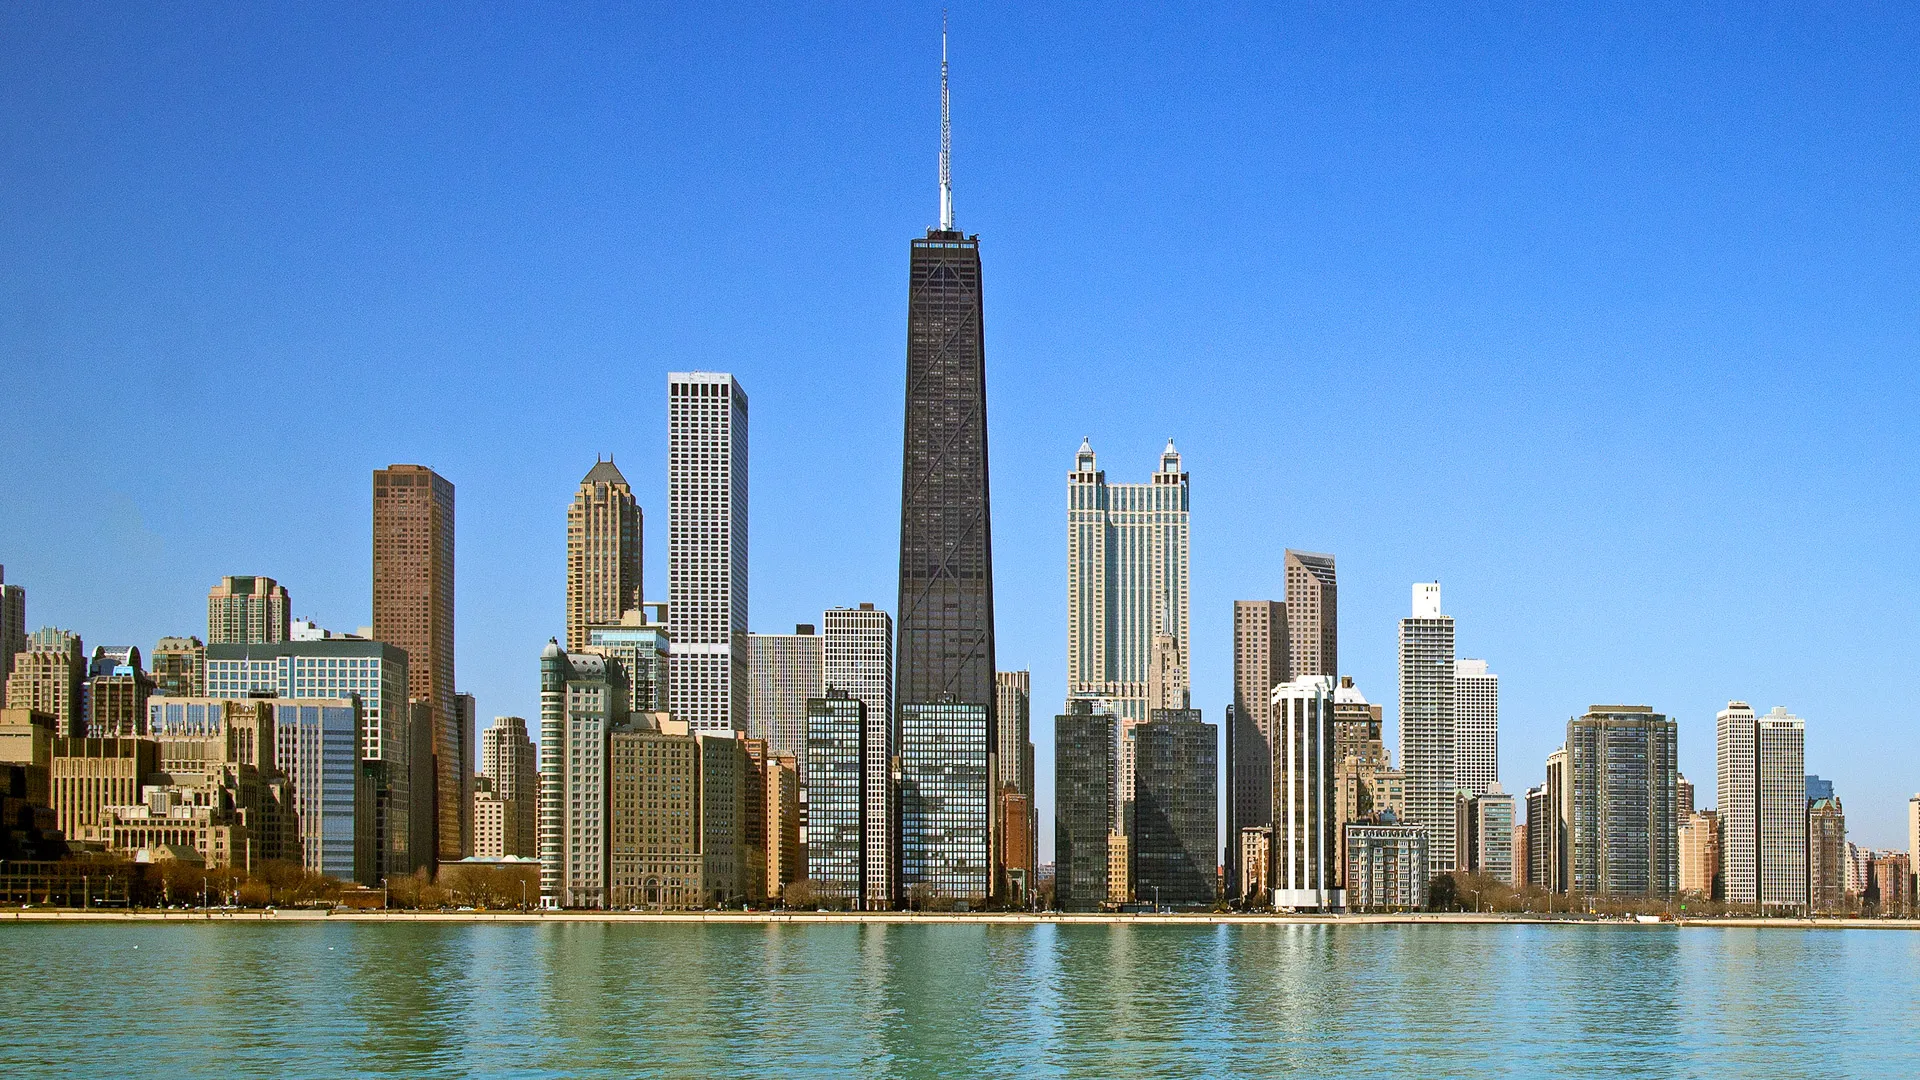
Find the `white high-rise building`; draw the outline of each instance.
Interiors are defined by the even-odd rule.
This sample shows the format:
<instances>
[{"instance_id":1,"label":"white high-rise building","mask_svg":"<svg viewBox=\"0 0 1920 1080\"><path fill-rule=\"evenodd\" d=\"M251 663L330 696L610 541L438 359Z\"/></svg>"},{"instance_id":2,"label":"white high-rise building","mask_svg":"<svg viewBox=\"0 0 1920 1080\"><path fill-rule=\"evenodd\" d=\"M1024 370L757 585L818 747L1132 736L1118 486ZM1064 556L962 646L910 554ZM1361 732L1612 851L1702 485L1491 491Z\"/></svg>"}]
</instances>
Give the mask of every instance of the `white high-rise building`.
<instances>
[{"instance_id":1,"label":"white high-rise building","mask_svg":"<svg viewBox=\"0 0 1920 1080\"><path fill-rule=\"evenodd\" d=\"M1459 811L1455 787L1455 639L1453 619L1441 613L1439 582L1413 584L1411 617L1401 620L1399 632L1400 752L1406 779L1406 806L1409 823L1427 829L1429 872L1439 874L1455 870Z\"/></svg>"},{"instance_id":2,"label":"white high-rise building","mask_svg":"<svg viewBox=\"0 0 1920 1080\"><path fill-rule=\"evenodd\" d=\"M1271 694L1272 788L1272 836L1269 856L1274 908L1325 909L1343 906L1342 876L1336 864L1339 848L1335 835L1336 805L1334 778L1336 676L1307 675L1275 687Z\"/></svg>"},{"instance_id":3,"label":"white high-rise building","mask_svg":"<svg viewBox=\"0 0 1920 1080\"><path fill-rule=\"evenodd\" d=\"M1805 722L1777 706L1765 716L1757 716L1746 702L1733 701L1717 715L1717 751L1721 876L1727 902L1797 909L1807 902L1806 857L1806 782L1804 766Z\"/></svg>"},{"instance_id":4,"label":"white high-rise building","mask_svg":"<svg viewBox=\"0 0 1920 1080\"><path fill-rule=\"evenodd\" d=\"M692 733L745 731L748 717L748 398L734 378L726 373L682 372L669 374L669 614L672 651L669 679L669 707L675 719L687 722Z\"/></svg>"},{"instance_id":5,"label":"white high-rise building","mask_svg":"<svg viewBox=\"0 0 1920 1080\"><path fill-rule=\"evenodd\" d=\"M1455 787L1476 798L1499 790L1498 747L1498 675L1488 672L1485 660L1461 659L1455 663Z\"/></svg>"},{"instance_id":6,"label":"white high-rise building","mask_svg":"<svg viewBox=\"0 0 1920 1080\"><path fill-rule=\"evenodd\" d=\"M1720 874L1724 899L1729 903L1748 904L1758 903L1758 732L1755 714L1745 701L1732 701L1716 715L1717 807L1720 835Z\"/></svg>"},{"instance_id":7,"label":"white high-rise building","mask_svg":"<svg viewBox=\"0 0 1920 1080\"><path fill-rule=\"evenodd\" d=\"M823 612L824 681L827 688L841 690L865 704L864 760L862 766L863 842L863 906L870 911L891 909L897 890L897 795L892 780L892 762L899 744L894 712L894 635L891 615L867 602L854 608L834 608Z\"/></svg>"},{"instance_id":8,"label":"white high-rise building","mask_svg":"<svg viewBox=\"0 0 1920 1080\"><path fill-rule=\"evenodd\" d=\"M1145 484L1108 484L1088 441L1083 441L1068 479L1068 697L1098 697L1112 702L1120 723L1122 800L1132 799L1132 727L1147 721L1152 707L1188 707L1190 660L1189 589L1189 478L1170 439L1155 472ZM1171 636L1160 648L1160 664L1156 665L1155 639L1160 635Z\"/></svg>"}]
</instances>

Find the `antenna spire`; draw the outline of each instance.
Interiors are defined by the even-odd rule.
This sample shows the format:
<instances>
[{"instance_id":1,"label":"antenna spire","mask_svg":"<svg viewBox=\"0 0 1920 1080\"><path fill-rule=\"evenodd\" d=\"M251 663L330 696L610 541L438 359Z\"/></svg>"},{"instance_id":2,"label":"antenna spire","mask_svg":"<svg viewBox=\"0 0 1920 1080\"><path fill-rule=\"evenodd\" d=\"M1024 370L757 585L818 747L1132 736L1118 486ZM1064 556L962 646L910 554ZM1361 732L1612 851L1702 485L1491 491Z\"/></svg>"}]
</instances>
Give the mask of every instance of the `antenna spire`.
<instances>
[{"instance_id":1,"label":"antenna spire","mask_svg":"<svg viewBox=\"0 0 1920 1080\"><path fill-rule=\"evenodd\" d=\"M951 175L950 120L948 84L947 33L947 13L943 8L942 29L940 193L940 227L942 231L951 231L953 227Z\"/></svg>"}]
</instances>

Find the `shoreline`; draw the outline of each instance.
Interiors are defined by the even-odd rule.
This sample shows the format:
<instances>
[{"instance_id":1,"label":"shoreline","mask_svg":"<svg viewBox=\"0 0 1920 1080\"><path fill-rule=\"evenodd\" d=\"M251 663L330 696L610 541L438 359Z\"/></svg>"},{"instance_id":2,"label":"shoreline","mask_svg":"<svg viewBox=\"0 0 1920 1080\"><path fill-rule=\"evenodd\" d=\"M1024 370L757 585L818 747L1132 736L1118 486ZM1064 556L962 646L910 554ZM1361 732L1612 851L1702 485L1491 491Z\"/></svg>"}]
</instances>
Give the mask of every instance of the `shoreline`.
<instances>
[{"instance_id":1,"label":"shoreline","mask_svg":"<svg viewBox=\"0 0 1920 1080\"><path fill-rule=\"evenodd\" d=\"M1076 925L1510 925L1600 927L1644 930L1671 929L1834 929L1920 930L1920 919L1702 917L1647 923L1609 919L1558 918L1539 914L1409 913L1334 915L1238 914L1125 914L1030 912L1008 913L810 912L607 912L585 911L533 912L509 911L440 912L304 909L220 910L0 909L0 923L86 922L91 923L207 922L280 923L350 922L355 923L438 923L767 924L964 924L993 926Z\"/></svg>"}]
</instances>

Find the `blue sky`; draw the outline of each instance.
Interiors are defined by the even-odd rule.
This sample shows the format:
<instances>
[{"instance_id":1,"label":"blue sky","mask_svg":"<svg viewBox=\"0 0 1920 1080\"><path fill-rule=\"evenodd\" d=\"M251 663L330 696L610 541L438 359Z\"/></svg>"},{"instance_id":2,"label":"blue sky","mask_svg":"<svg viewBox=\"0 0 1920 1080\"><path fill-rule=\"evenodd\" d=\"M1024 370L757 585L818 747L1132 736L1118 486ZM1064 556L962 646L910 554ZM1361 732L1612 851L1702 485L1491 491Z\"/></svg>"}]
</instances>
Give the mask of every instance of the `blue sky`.
<instances>
[{"instance_id":1,"label":"blue sky","mask_svg":"<svg viewBox=\"0 0 1920 1080\"><path fill-rule=\"evenodd\" d=\"M1683 767L1711 801L1714 711L1735 697L1808 719L1808 769L1836 779L1856 841L1903 847L1905 798L1920 786L1913 708L1920 203L1915 11L1906 7L1686 6L1652 17L1618 8L1244 5L1176 11L959 5L952 12L956 216L984 245L1001 666L1033 668L1043 806L1064 669L1064 476L1084 435L1113 480L1141 480L1170 435L1193 473L1194 702L1216 722L1231 693L1230 601L1280 595L1286 546L1338 555L1344 666L1393 717L1395 628L1414 580L1441 579L1461 648L1503 676L1502 775L1510 791L1538 782L1569 717L1591 702L1645 702L1680 718ZM0 13L0 378L7 435L0 473L0 564L29 591L29 617L108 644L204 630L204 591L224 573L270 573L291 588L298 613L343 630L369 622L370 471L393 461L430 463L459 486L458 673L485 715L535 712L539 645L562 628L564 506L596 453L614 453L646 507L648 595L664 595L665 372L732 370L752 395L752 613L756 630L784 630L831 605L894 600L907 245L936 215L938 6L428 6L426 10L18 4Z\"/></svg>"}]
</instances>

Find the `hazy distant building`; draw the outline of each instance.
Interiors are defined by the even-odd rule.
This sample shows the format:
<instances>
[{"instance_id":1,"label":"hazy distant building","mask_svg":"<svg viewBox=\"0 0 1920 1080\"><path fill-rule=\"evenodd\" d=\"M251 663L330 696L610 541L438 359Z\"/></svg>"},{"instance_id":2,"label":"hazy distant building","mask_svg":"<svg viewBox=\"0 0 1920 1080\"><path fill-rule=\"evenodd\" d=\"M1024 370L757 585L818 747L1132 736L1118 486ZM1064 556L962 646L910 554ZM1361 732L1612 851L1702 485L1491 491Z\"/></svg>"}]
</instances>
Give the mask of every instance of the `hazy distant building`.
<instances>
[{"instance_id":1,"label":"hazy distant building","mask_svg":"<svg viewBox=\"0 0 1920 1080\"><path fill-rule=\"evenodd\" d=\"M643 595L643 515L629 484L611 460L597 462L583 478L567 513L566 647L570 651L585 650L590 644L588 626L619 623L628 612L640 612Z\"/></svg>"},{"instance_id":2,"label":"hazy distant building","mask_svg":"<svg viewBox=\"0 0 1920 1080\"><path fill-rule=\"evenodd\" d=\"M205 647L198 637L161 637L149 658L154 695L176 697L203 696L206 692L206 672Z\"/></svg>"},{"instance_id":3,"label":"hazy distant building","mask_svg":"<svg viewBox=\"0 0 1920 1080\"><path fill-rule=\"evenodd\" d=\"M1055 717L1055 894L1057 906L1066 911L1098 911L1108 898L1109 838L1115 829L1118 813L1118 722L1105 703L1073 698L1067 702L1067 712Z\"/></svg>"},{"instance_id":4,"label":"hazy distant building","mask_svg":"<svg viewBox=\"0 0 1920 1080\"><path fill-rule=\"evenodd\" d=\"M1846 881L1846 829L1843 809L1838 798L1827 796L1812 801L1807 810L1807 891L1809 908L1816 913L1837 913L1847 910Z\"/></svg>"},{"instance_id":5,"label":"hazy distant building","mask_svg":"<svg viewBox=\"0 0 1920 1080\"><path fill-rule=\"evenodd\" d=\"M661 910L678 910L703 907L706 897L703 883L701 742L689 734L685 724L670 720L663 712L630 715L628 724L615 729L609 737L609 794L611 805L609 884L611 906Z\"/></svg>"},{"instance_id":6,"label":"hazy distant building","mask_svg":"<svg viewBox=\"0 0 1920 1080\"><path fill-rule=\"evenodd\" d=\"M852 608L836 607L823 612L824 687L837 688L863 703L861 788L863 843L860 903L867 910L889 910L899 894L899 801L893 773L899 746L895 707L894 629L891 616L868 601Z\"/></svg>"},{"instance_id":7,"label":"hazy distant building","mask_svg":"<svg viewBox=\"0 0 1920 1080\"><path fill-rule=\"evenodd\" d=\"M989 896L994 877L991 792L990 708L973 702L951 701L940 703L907 703L900 705L900 884L907 899L925 896L979 904Z\"/></svg>"},{"instance_id":8,"label":"hazy distant building","mask_svg":"<svg viewBox=\"0 0 1920 1080\"><path fill-rule=\"evenodd\" d=\"M1757 717L1745 702L1731 702L1717 716L1718 811L1721 836L1721 876L1727 902L1799 909L1807 902L1806 778L1804 771L1804 721L1777 707L1765 717Z\"/></svg>"},{"instance_id":9,"label":"hazy distant building","mask_svg":"<svg viewBox=\"0 0 1920 1080\"><path fill-rule=\"evenodd\" d=\"M1132 798L1132 727L1145 722L1153 708L1186 708L1189 703L1188 477L1171 439L1161 455L1158 470L1143 484L1109 484L1088 442L1083 440L1068 480L1068 697L1097 697L1112 702L1121 726L1121 798Z\"/></svg>"},{"instance_id":10,"label":"hazy distant building","mask_svg":"<svg viewBox=\"0 0 1920 1080\"><path fill-rule=\"evenodd\" d=\"M1335 556L1287 549L1284 556L1284 571L1286 588L1285 612L1288 647L1288 668L1283 681L1295 680L1312 675L1338 676L1338 613Z\"/></svg>"},{"instance_id":11,"label":"hazy distant building","mask_svg":"<svg viewBox=\"0 0 1920 1080\"><path fill-rule=\"evenodd\" d=\"M808 804L807 876L817 897L834 905L856 908L862 905L866 837L864 817L864 739L868 730L865 701L837 687L807 702L808 736L805 763ZM890 908L892 896L883 897L877 909Z\"/></svg>"},{"instance_id":12,"label":"hazy distant building","mask_svg":"<svg viewBox=\"0 0 1920 1080\"><path fill-rule=\"evenodd\" d=\"M1568 722L1567 745L1570 773L1571 891L1583 895L1669 897L1678 889L1676 798L1677 733L1674 721L1644 705L1596 705Z\"/></svg>"},{"instance_id":13,"label":"hazy distant building","mask_svg":"<svg viewBox=\"0 0 1920 1080\"><path fill-rule=\"evenodd\" d=\"M357 698L273 700L275 764L291 785L298 858L305 869L344 881L370 885L378 882L374 779L361 765L359 753L360 709Z\"/></svg>"},{"instance_id":14,"label":"hazy distant building","mask_svg":"<svg viewBox=\"0 0 1920 1080\"><path fill-rule=\"evenodd\" d=\"M1564 746L1547 757L1545 784L1528 792L1529 880L1547 891L1564 894L1569 888L1571 848L1571 776L1567 751Z\"/></svg>"},{"instance_id":15,"label":"hazy distant building","mask_svg":"<svg viewBox=\"0 0 1920 1080\"><path fill-rule=\"evenodd\" d=\"M1426 831L1419 826L1384 822L1357 822L1346 825L1348 858L1346 900L1348 908L1361 911L1379 909L1421 909L1427 905L1429 880L1434 874L1428 863Z\"/></svg>"},{"instance_id":16,"label":"hazy distant building","mask_svg":"<svg viewBox=\"0 0 1920 1080\"><path fill-rule=\"evenodd\" d=\"M0 705L5 701L5 686L11 674L17 654L25 649L27 641L25 588L16 584L5 584L4 566L0 566Z\"/></svg>"},{"instance_id":17,"label":"hazy distant building","mask_svg":"<svg viewBox=\"0 0 1920 1080\"><path fill-rule=\"evenodd\" d=\"M498 855L531 858L539 857L538 827L540 803L539 772L536 752L524 719L516 716L499 716L481 735L480 772L490 781L492 793L501 805L502 821Z\"/></svg>"},{"instance_id":18,"label":"hazy distant building","mask_svg":"<svg viewBox=\"0 0 1920 1080\"><path fill-rule=\"evenodd\" d=\"M1473 798L1494 791L1499 785L1498 732L1498 675L1488 672L1485 660L1459 659L1455 666L1455 787Z\"/></svg>"},{"instance_id":19,"label":"hazy distant building","mask_svg":"<svg viewBox=\"0 0 1920 1080\"><path fill-rule=\"evenodd\" d=\"M1272 826L1249 826L1239 832L1238 856L1239 877L1232 890L1236 898L1249 905L1264 907L1269 901L1272 879L1270 865L1272 845Z\"/></svg>"},{"instance_id":20,"label":"hazy distant building","mask_svg":"<svg viewBox=\"0 0 1920 1080\"><path fill-rule=\"evenodd\" d=\"M227 576L209 591L207 605L208 644L238 644L288 641L291 606L288 591L272 578L259 576Z\"/></svg>"},{"instance_id":21,"label":"hazy distant building","mask_svg":"<svg viewBox=\"0 0 1920 1080\"><path fill-rule=\"evenodd\" d=\"M1270 870L1273 881L1273 907L1295 909L1326 909L1341 906L1342 896L1334 822L1339 813L1334 785L1336 732L1335 713L1336 678L1332 675L1303 675L1273 689L1271 700L1272 715L1270 735L1273 748Z\"/></svg>"},{"instance_id":22,"label":"hazy distant building","mask_svg":"<svg viewBox=\"0 0 1920 1080\"><path fill-rule=\"evenodd\" d=\"M595 653L568 652L551 640L541 654L541 804L540 837L542 903L553 908L599 908L608 906L611 846L608 830L610 736L628 721L629 690L619 664Z\"/></svg>"},{"instance_id":23,"label":"hazy distant building","mask_svg":"<svg viewBox=\"0 0 1920 1080\"><path fill-rule=\"evenodd\" d=\"M1202 721L1200 709L1155 709L1146 723L1135 727L1136 776L1132 846L1134 895L1168 905L1212 905L1217 898L1218 832L1218 728Z\"/></svg>"},{"instance_id":24,"label":"hazy distant building","mask_svg":"<svg viewBox=\"0 0 1920 1080\"><path fill-rule=\"evenodd\" d=\"M7 708L34 710L54 717L57 735L80 738L86 734L86 721L84 687L87 665L83 642L78 635L54 628L43 628L28 636L26 648L14 656L14 670L7 683Z\"/></svg>"},{"instance_id":25,"label":"hazy distant building","mask_svg":"<svg viewBox=\"0 0 1920 1080\"><path fill-rule=\"evenodd\" d=\"M1272 808L1271 771L1273 748L1270 740L1271 696L1274 687L1288 680L1288 635L1286 605L1281 601L1234 601L1234 699L1226 722L1227 836L1239 836L1244 829L1270 824ZM1228 865L1229 880L1239 879L1238 865ZM1238 847L1230 844L1227 855L1237 862Z\"/></svg>"},{"instance_id":26,"label":"hazy distant building","mask_svg":"<svg viewBox=\"0 0 1920 1080\"><path fill-rule=\"evenodd\" d=\"M750 735L767 740L776 754L795 755L805 752L807 699L820 697L825 691L824 637L816 633L813 624L797 624L793 634L752 633L747 636L749 685L747 730Z\"/></svg>"},{"instance_id":27,"label":"hazy distant building","mask_svg":"<svg viewBox=\"0 0 1920 1080\"><path fill-rule=\"evenodd\" d=\"M1457 799L1455 773L1455 678L1454 621L1442 613L1438 582L1414 584L1412 616L1400 621L1399 652L1401 764L1407 779L1407 822L1427 830L1429 866L1435 874L1456 869Z\"/></svg>"},{"instance_id":28,"label":"hazy distant building","mask_svg":"<svg viewBox=\"0 0 1920 1080\"><path fill-rule=\"evenodd\" d=\"M1677 835L1678 887L1681 894L1710 899L1717 897L1720 860L1719 831L1716 812L1711 810L1693 812L1685 817Z\"/></svg>"},{"instance_id":29,"label":"hazy distant building","mask_svg":"<svg viewBox=\"0 0 1920 1080\"><path fill-rule=\"evenodd\" d=\"M667 628L661 623L649 620L642 609L633 609L623 614L618 622L606 624L590 624L585 627L587 642L585 649L617 660L626 676L629 690L629 711L634 712L655 712L668 710L669 665L671 648Z\"/></svg>"},{"instance_id":30,"label":"hazy distant building","mask_svg":"<svg viewBox=\"0 0 1920 1080\"><path fill-rule=\"evenodd\" d=\"M1872 914L1883 915L1910 915L1913 908L1913 876L1909 856L1903 852L1880 851L1867 858L1867 885L1862 899Z\"/></svg>"},{"instance_id":31,"label":"hazy distant building","mask_svg":"<svg viewBox=\"0 0 1920 1080\"><path fill-rule=\"evenodd\" d=\"M372 637L404 650L408 657L409 697L428 705L430 725L432 833L433 857L458 858L465 845L471 808L463 763L455 704L455 485L422 465L396 464L373 473L373 556Z\"/></svg>"},{"instance_id":32,"label":"hazy distant building","mask_svg":"<svg viewBox=\"0 0 1920 1080\"><path fill-rule=\"evenodd\" d=\"M1806 800L1810 803L1825 799L1832 799L1836 797L1833 782L1829 779L1824 779L1818 775L1808 774L1805 779Z\"/></svg>"},{"instance_id":33,"label":"hazy distant building","mask_svg":"<svg viewBox=\"0 0 1920 1080\"><path fill-rule=\"evenodd\" d=\"M736 380L726 373L677 372L669 374L669 614L674 653L670 681L670 707L674 718L687 721L693 733L746 731L748 712L748 398Z\"/></svg>"}]
</instances>

